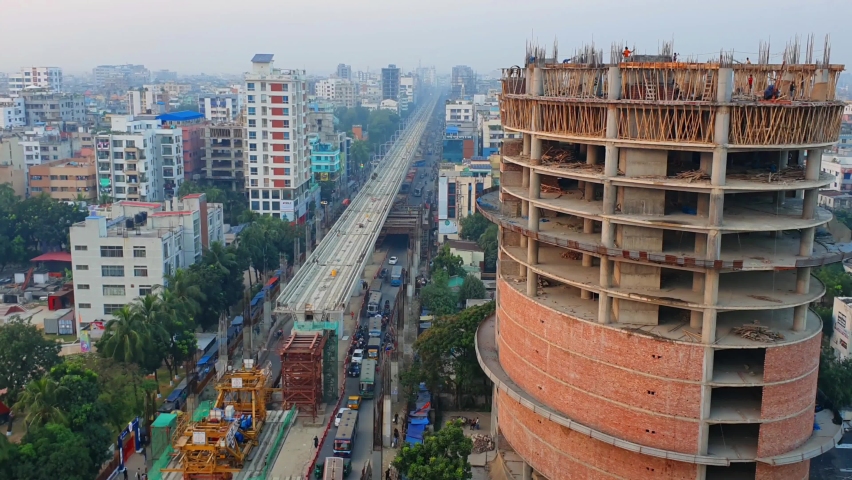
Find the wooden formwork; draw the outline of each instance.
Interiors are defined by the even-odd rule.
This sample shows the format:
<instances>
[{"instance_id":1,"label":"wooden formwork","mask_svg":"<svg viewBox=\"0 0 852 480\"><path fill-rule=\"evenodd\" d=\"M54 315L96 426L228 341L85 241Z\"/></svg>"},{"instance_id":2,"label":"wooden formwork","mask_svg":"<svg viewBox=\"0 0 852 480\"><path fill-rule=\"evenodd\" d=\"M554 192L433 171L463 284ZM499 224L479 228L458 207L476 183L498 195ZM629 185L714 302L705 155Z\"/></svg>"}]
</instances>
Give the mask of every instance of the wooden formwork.
<instances>
[{"instance_id":1,"label":"wooden formwork","mask_svg":"<svg viewBox=\"0 0 852 480\"><path fill-rule=\"evenodd\" d=\"M843 110L843 104L813 104L809 105L768 103L733 107L731 109L731 124L729 138L729 143L733 145L804 145L836 142L839 137Z\"/></svg>"},{"instance_id":2,"label":"wooden formwork","mask_svg":"<svg viewBox=\"0 0 852 480\"><path fill-rule=\"evenodd\" d=\"M544 76L543 82L544 86L544 96L553 97L588 98L606 98L608 93L608 84L607 79L608 67L592 67L584 65L567 65L554 65L543 68Z\"/></svg>"},{"instance_id":3,"label":"wooden formwork","mask_svg":"<svg viewBox=\"0 0 852 480\"><path fill-rule=\"evenodd\" d=\"M513 67L511 68L503 69L502 90L503 95L512 94L526 94L526 86L525 69L518 67Z\"/></svg>"},{"instance_id":4,"label":"wooden formwork","mask_svg":"<svg viewBox=\"0 0 852 480\"><path fill-rule=\"evenodd\" d=\"M692 105L674 105L658 106L636 105L623 105L618 110L618 138L623 139L662 142L695 143L713 143L716 110L710 106Z\"/></svg>"},{"instance_id":5,"label":"wooden formwork","mask_svg":"<svg viewBox=\"0 0 852 480\"><path fill-rule=\"evenodd\" d=\"M604 138L606 133L607 111L606 105L586 103L539 102L540 131L549 132L558 134L600 138Z\"/></svg>"},{"instance_id":6,"label":"wooden formwork","mask_svg":"<svg viewBox=\"0 0 852 480\"><path fill-rule=\"evenodd\" d=\"M309 413L313 416L317 417L319 405L322 401L322 376L323 352L328 336L323 332L293 333L286 342L280 353L283 401L286 409L295 404L304 413Z\"/></svg>"},{"instance_id":7,"label":"wooden formwork","mask_svg":"<svg viewBox=\"0 0 852 480\"><path fill-rule=\"evenodd\" d=\"M814 64L740 64L732 67L733 71L733 92L735 101L741 99L761 98L765 89L771 84L776 84L780 92L786 99L798 101L831 101L836 99L835 94L838 77L845 67L838 65L831 65L825 66ZM749 80L750 76L752 84L749 88Z\"/></svg>"}]
</instances>

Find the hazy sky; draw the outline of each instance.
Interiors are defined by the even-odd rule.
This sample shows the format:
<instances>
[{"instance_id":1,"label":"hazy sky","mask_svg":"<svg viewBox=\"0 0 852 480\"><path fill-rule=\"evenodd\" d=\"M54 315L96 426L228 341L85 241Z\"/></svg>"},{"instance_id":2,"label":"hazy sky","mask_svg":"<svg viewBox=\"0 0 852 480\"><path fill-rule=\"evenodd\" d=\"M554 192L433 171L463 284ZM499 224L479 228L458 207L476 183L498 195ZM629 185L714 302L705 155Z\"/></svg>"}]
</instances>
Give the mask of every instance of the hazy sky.
<instances>
[{"instance_id":1,"label":"hazy sky","mask_svg":"<svg viewBox=\"0 0 852 480\"><path fill-rule=\"evenodd\" d=\"M240 73L248 70L253 53L274 53L277 67L307 69L309 73L325 74L333 71L338 63L352 64L354 70L374 70L393 62L408 71L420 62L446 72L455 64L467 64L482 73L522 63L526 40L536 39L549 47L557 37L562 58L583 42L596 41L607 54L613 41L634 43L638 53L656 53L659 41L674 39L675 49L681 56L696 55L703 61L724 49L745 52L736 57L756 56L759 40L770 40L773 53L781 53L785 43L796 35L816 34L816 50L822 52L824 34L831 34L833 63L852 65L852 0L503 0L247 0L156 0L132 1L100 0L0 0L0 71L13 72L24 66L59 66L70 74L86 71L99 64L144 63L150 70L169 69L184 73Z\"/></svg>"}]
</instances>

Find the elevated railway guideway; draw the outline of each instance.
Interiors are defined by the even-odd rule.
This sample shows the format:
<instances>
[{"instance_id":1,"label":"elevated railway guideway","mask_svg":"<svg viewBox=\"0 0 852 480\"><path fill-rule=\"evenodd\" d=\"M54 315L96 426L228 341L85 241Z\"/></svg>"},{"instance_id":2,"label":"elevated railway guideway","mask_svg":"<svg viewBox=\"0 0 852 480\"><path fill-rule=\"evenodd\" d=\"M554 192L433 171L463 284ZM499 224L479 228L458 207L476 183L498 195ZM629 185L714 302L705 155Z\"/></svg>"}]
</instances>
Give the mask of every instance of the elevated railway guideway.
<instances>
[{"instance_id":1,"label":"elevated railway guideway","mask_svg":"<svg viewBox=\"0 0 852 480\"><path fill-rule=\"evenodd\" d=\"M378 166L372 176L288 285L284 287L276 302L276 313L294 315L294 330L334 329L342 336L342 322L348 301L355 288L359 288L360 278L367 262L371 256L378 236L389 213L437 102L437 96L433 96L427 103L411 116L407 126Z\"/></svg>"}]
</instances>

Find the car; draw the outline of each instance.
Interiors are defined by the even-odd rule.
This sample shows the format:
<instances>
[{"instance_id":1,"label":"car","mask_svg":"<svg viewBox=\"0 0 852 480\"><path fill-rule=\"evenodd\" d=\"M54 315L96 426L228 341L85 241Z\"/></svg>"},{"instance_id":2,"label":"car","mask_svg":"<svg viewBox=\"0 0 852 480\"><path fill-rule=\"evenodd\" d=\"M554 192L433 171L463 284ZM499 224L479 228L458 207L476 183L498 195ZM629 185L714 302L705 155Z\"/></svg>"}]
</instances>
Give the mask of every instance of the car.
<instances>
[{"instance_id":1,"label":"car","mask_svg":"<svg viewBox=\"0 0 852 480\"><path fill-rule=\"evenodd\" d=\"M362 397L359 395L353 395L348 397L347 402L347 407L350 409L355 410L359 410L362 401Z\"/></svg>"},{"instance_id":2,"label":"car","mask_svg":"<svg viewBox=\"0 0 852 480\"><path fill-rule=\"evenodd\" d=\"M361 364L352 362L349 366L348 371L348 376L351 377L359 377L360 375L361 368Z\"/></svg>"},{"instance_id":3,"label":"car","mask_svg":"<svg viewBox=\"0 0 852 480\"><path fill-rule=\"evenodd\" d=\"M341 407L336 414L334 423L335 427L339 427L340 423L342 417L344 412L350 410L350 408L342 407Z\"/></svg>"},{"instance_id":4,"label":"car","mask_svg":"<svg viewBox=\"0 0 852 480\"><path fill-rule=\"evenodd\" d=\"M359 364L360 365L364 357L364 350L362 349L357 349L353 351L351 362L355 364Z\"/></svg>"},{"instance_id":5,"label":"car","mask_svg":"<svg viewBox=\"0 0 852 480\"><path fill-rule=\"evenodd\" d=\"M389 265L396 265L398 261L398 258L395 256L391 256L388 261Z\"/></svg>"}]
</instances>

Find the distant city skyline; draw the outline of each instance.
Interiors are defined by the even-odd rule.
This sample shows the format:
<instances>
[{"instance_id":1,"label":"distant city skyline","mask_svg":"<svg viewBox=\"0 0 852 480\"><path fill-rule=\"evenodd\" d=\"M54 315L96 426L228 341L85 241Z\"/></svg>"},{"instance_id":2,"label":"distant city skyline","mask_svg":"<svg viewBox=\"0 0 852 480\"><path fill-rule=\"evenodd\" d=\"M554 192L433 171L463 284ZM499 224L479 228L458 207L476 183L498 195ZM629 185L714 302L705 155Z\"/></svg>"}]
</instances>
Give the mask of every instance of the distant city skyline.
<instances>
[{"instance_id":1,"label":"distant city skyline","mask_svg":"<svg viewBox=\"0 0 852 480\"><path fill-rule=\"evenodd\" d=\"M816 0L803 4L787 0L748 2L720 0L711 6L694 0L646 0L632 7L616 0L589 2L542 0L520 4L508 0L436 1L417 4L376 0L355 3L333 0L305 3L262 1L251 3L251 10L223 0L148 0L146 8L133 12L134 29L116 15L115 4L106 0L23 1L3 0L0 28L6 38L21 39L6 46L0 60L0 72L14 72L25 66L57 66L72 75L88 72L98 64L145 64L151 71L166 69L181 73L240 74L250 69L250 58L256 53L275 53L278 67L304 69L311 74L326 75L336 71L337 63L352 65L353 70L377 71L391 63L409 72L421 62L446 74L457 64L468 65L480 73L522 63L525 43L532 38L549 49L556 37L560 46L560 57L569 57L575 49L595 39L607 58L612 42L635 46L637 53L656 53L661 42L673 39L675 51L683 58L692 57L704 62L718 56L720 49L735 51L736 58L756 57L760 40L771 41L771 50L778 63L785 44L797 35L815 34L815 57L822 58L823 36L832 35L832 63L852 64L852 32L838 20L852 15L852 3L847 0ZM28 18L37 13L39 29L35 36Z\"/></svg>"}]
</instances>

